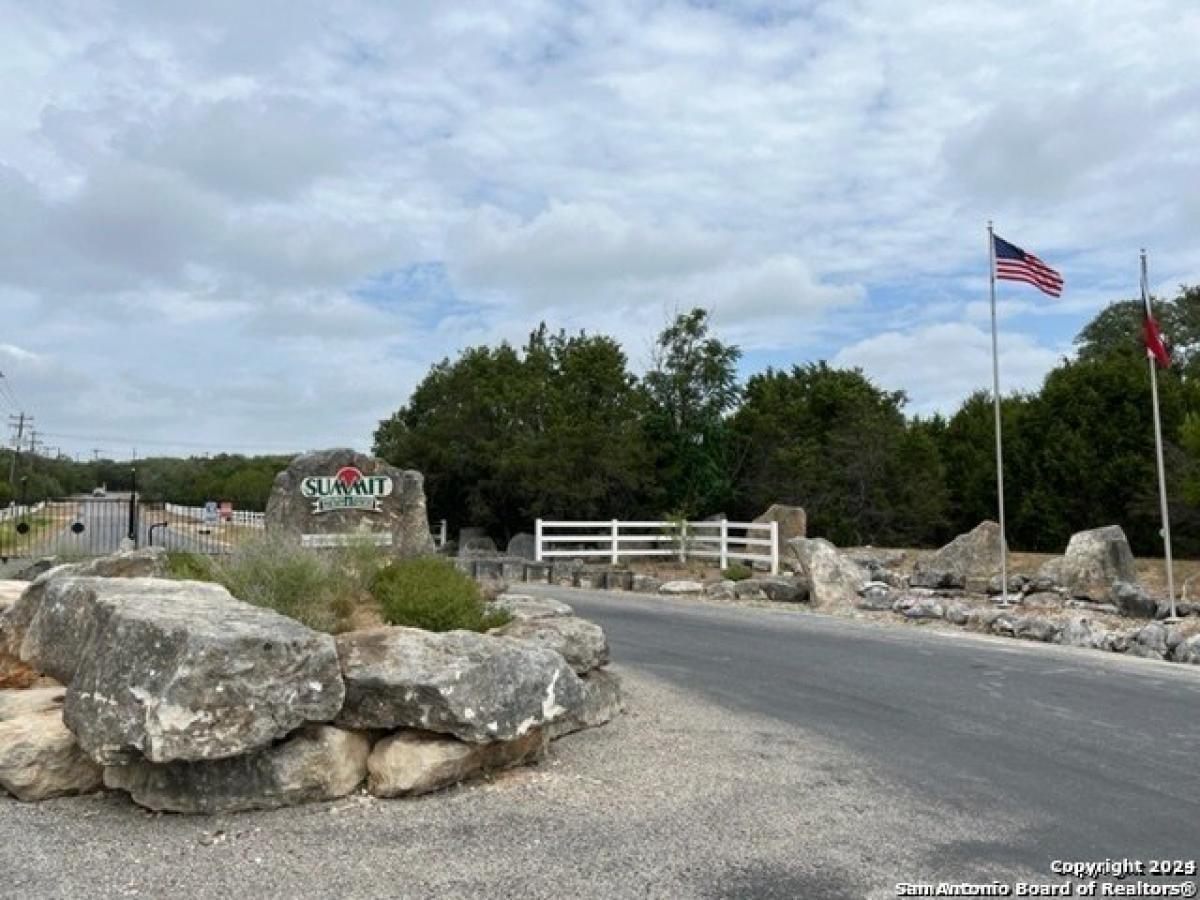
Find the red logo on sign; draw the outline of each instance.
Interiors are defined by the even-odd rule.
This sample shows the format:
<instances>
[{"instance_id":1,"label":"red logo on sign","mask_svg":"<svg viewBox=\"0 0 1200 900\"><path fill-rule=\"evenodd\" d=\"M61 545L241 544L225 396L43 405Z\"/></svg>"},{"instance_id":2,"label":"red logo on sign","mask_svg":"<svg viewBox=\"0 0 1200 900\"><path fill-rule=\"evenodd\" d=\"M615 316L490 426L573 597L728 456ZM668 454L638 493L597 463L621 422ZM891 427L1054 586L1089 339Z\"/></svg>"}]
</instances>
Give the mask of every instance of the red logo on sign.
<instances>
[{"instance_id":1,"label":"red logo on sign","mask_svg":"<svg viewBox=\"0 0 1200 900\"><path fill-rule=\"evenodd\" d=\"M343 485L347 489L349 489L363 478L361 471L355 467L351 466L346 466L338 470L335 477L336 481Z\"/></svg>"}]
</instances>

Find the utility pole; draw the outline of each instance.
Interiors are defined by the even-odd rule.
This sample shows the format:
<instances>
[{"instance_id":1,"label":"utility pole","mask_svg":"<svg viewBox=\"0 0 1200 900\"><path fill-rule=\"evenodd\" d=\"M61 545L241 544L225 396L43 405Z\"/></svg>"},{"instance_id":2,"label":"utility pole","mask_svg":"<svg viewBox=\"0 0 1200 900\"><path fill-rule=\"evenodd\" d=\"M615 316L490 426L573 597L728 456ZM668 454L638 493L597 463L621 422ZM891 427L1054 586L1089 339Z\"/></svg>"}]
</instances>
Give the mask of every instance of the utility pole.
<instances>
[{"instance_id":1,"label":"utility pole","mask_svg":"<svg viewBox=\"0 0 1200 900\"><path fill-rule=\"evenodd\" d=\"M26 425L33 423L33 417L21 412L17 415L9 415L10 428L14 429L14 449L13 456L10 462L9 481L10 485L14 485L16 465L19 458Z\"/></svg>"},{"instance_id":2,"label":"utility pole","mask_svg":"<svg viewBox=\"0 0 1200 900\"><path fill-rule=\"evenodd\" d=\"M101 448L92 448L93 460L94 462L98 462L100 460L100 456Z\"/></svg>"}]
</instances>

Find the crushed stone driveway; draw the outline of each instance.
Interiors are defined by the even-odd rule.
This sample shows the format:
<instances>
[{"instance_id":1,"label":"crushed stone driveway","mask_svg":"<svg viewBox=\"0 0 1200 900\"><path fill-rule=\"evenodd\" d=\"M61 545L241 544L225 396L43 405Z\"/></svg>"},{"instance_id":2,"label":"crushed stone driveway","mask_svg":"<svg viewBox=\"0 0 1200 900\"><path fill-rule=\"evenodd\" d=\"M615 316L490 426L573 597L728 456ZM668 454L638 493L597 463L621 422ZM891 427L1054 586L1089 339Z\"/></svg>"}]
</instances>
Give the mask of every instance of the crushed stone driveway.
<instances>
[{"instance_id":1,"label":"crushed stone driveway","mask_svg":"<svg viewBox=\"0 0 1200 900\"><path fill-rule=\"evenodd\" d=\"M429 897L894 898L899 881L1062 882L1050 869L1051 860L1194 859L1200 854L1200 669L1063 648L850 621L800 612L710 605L637 595L541 588L528 591L558 597L607 628L616 670L625 679L628 713L609 726L562 738L543 764L412 801L381 801L364 795L288 810L213 817L151 815L114 793L28 805L0 798L0 897Z\"/></svg>"}]
</instances>

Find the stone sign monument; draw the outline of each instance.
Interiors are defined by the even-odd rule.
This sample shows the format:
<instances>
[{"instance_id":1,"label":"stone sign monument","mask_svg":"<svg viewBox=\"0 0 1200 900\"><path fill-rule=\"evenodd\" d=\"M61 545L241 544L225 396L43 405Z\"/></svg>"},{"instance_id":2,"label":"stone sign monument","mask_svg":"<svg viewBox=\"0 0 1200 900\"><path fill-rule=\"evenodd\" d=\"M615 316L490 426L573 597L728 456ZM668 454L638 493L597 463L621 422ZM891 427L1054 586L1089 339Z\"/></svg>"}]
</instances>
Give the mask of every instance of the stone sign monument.
<instances>
[{"instance_id":1,"label":"stone sign monument","mask_svg":"<svg viewBox=\"0 0 1200 900\"><path fill-rule=\"evenodd\" d=\"M267 529L296 535L303 545L315 547L339 546L355 539L369 539L402 555L433 554L434 546L429 530L422 475L418 471L398 469L376 458L347 449L332 449L301 455L276 476L267 504L265 522Z\"/></svg>"}]
</instances>

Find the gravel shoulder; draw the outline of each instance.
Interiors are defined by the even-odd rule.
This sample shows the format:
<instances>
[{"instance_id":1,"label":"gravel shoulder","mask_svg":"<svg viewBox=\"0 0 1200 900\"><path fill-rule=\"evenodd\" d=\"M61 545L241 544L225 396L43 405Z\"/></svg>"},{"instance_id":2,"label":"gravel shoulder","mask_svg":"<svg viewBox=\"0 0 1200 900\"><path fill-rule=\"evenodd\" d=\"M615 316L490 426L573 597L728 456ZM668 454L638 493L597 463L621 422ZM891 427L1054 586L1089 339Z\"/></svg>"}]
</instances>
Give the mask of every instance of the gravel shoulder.
<instances>
[{"instance_id":1,"label":"gravel shoulder","mask_svg":"<svg viewBox=\"0 0 1200 900\"><path fill-rule=\"evenodd\" d=\"M337 802L270 812L208 817L148 814L114 793L27 805L0 799L0 895L7 897L663 897L855 898L893 896L892 883L902 877L1010 876L1017 870L1000 862L964 864L961 848L1016 840L1029 824L1000 811L934 808L900 789L854 754L799 728L715 704L636 669L615 667L627 684L628 714L606 727L562 738L542 765L416 800L383 801L361 794Z\"/></svg>"}]
</instances>

